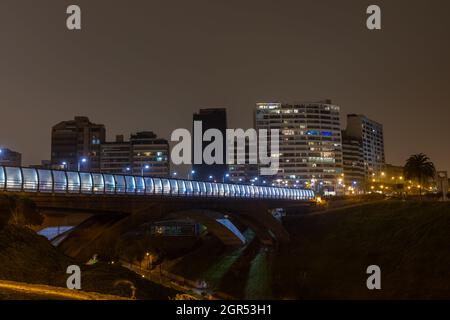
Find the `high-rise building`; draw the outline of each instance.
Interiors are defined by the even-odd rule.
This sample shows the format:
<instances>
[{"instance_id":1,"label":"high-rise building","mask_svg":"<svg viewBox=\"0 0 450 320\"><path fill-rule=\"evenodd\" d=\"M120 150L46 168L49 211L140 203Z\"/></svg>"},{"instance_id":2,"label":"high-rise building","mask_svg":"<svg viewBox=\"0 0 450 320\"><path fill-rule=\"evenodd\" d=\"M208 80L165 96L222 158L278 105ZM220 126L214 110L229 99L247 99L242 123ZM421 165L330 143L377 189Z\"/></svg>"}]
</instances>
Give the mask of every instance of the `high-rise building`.
<instances>
[{"instance_id":1,"label":"high-rise building","mask_svg":"<svg viewBox=\"0 0 450 320\"><path fill-rule=\"evenodd\" d=\"M127 173L137 175L168 177L170 173L170 163L169 144L167 140L159 138L152 132L140 132L132 134L129 141L125 141L123 135L116 136L116 141L103 143L101 146L101 156L100 160L101 172L110 173Z\"/></svg>"},{"instance_id":2,"label":"high-rise building","mask_svg":"<svg viewBox=\"0 0 450 320\"><path fill-rule=\"evenodd\" d=\"M76 116L74 120L64 121L57 124L52 128L51 155L51 163L53 167L62 167L71 170L81 170L100 171L100 146L105 140L105 126L102 124L97 124L91 123L87 117Z\"/></svg>"},{"instance_id":3,"label":"high-rise building","mask_svg":"<svg viewBox=\"0 0 450 320\"><path fill-rule=\"evenodd\" d=\"M193 118L193 122L200 121L202 122L202 130L201 135L203 136L204 132L210 129L218 129L222 134L223 138L223 148L224 152L222 162L222 164L213 164L209 165L205 163L197 164L195 163L194 154L192 160L192 168L195 173L195 179L209 181L211 176L216 181L222 181L224 176L227 174L227 168L225 151L226 149L226 142L227 116L225 108L210 108L208 109L200 109L198 113L194 113ZM212 142L202 142L202 151ZM195 148L193 148L194 152Z\"/></svg>"},{"instance_id":4,"label":"high-rise building","mask_svg":"<svg viewBox=\"0 0 450 320\"><path fill-rule=\"evenodd\" d=\"M7 166L21 166L22 161L22 157L21 153L11 150L7 148L0 148L0 165Z\"/></svg>"},{"instance_id":5,"label":"high-rise building","mask_svg":"<svg viewBox=\"0 0 450 320\"><path fill-rule=\"evenodd\" d=\"M380 123L367 118L366 116L358 114L349 114L347 117L346 135L362 141L365 172L366 179L373 174L377 175L381 172L385 162L383 127Z\"/></svg>"},{"instance_id":6,"label":"high-rise building","mask_svg":"<svg viewBox=\"0 0 450 320\"><path fill-rule=\"evenodd\" d=\"M338 187L337 182L342 172L342 147L340 123L340 108L327 100L322 102L286 104L278 103L258 103L255 112L255 129L279 129L280 133L279 150L279 170L275 180L281 183L309 187L323 194L335 194Z\"/></svg>"},{"instance_id":7,"label":"high-rise building","mask_svg":"<svg viewBox=\"0 0 450 320\"><path fill-rule=\"evenodd\" d=\"M365 182L364 159L362 145L362 141L358 139L347 136L345 131L342 131L342 140L343 162L344 184L353 191L359 192L364 191L365 187Z\"/></svg>"}]
</instances>

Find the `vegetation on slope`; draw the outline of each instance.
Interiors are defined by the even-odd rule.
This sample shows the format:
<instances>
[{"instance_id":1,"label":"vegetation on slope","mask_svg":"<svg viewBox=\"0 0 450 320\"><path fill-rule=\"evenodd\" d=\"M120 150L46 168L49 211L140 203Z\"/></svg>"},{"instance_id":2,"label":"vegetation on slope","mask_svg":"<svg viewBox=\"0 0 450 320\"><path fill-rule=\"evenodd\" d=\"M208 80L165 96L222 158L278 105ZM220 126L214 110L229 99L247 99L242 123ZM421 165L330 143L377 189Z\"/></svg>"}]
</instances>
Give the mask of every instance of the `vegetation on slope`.
<instances>
[{"instance_id":1,"label":"vegetation on slope","mask_svg":"<svg viewBox=\"0 0 450 320\"><path fill-rule=\"evenodd\" d=\"M287 218L286 226L291 235L291 241L288 245L282 246L274 260L273 279L273 291L278 298L313 299L450 299L450 257L448 250L450 243L450 203L436 202L418 202L386 201L353 208L339 210L332 213ZM369 291L366 286L366 268L370 265L378 265L381 269L381 290Z\"/></svg>"}]
</instances>

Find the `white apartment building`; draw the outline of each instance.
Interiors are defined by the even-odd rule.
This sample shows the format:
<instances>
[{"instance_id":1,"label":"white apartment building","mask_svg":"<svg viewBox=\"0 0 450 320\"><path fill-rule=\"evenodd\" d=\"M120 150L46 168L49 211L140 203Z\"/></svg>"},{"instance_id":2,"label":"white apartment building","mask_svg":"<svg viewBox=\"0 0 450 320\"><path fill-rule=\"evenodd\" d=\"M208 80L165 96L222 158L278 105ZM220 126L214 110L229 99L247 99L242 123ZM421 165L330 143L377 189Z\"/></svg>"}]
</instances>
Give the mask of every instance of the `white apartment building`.
<instances>
[{"instance_id":1,"label":"white apartment building","mask_svg":"<svg viewBox=\"0 0 450 320\"><path fill-rule=\"evenodd\" d=\"M342 146L340 122L340 108L327 100L322 102L289 104L281 103L257 103L255 113L255 129L280 129L279 161L280 167L278 174L271 180L277 183L311 188L320 193L326 195L339 193L342 171Z\"/></svg>"}]
</instances>

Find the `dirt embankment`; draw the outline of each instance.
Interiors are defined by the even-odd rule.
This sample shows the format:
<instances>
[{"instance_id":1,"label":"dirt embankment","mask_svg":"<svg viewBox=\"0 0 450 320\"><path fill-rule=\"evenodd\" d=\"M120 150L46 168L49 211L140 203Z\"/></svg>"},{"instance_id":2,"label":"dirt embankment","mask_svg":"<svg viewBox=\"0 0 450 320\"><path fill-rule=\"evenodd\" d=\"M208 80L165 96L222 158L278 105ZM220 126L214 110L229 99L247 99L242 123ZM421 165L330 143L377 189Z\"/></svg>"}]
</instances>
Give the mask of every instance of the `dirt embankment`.
<instances>
[{"instance_id":1,"label":"dirt embankment","mask_svg":"<svg viewBox=\"0 0 450 320\"><path fill-rule=\"evenodd\" d=\"M0 231L0 279L14 281L54 286L65 287L68 274L66 274L67 267L74 264L81 266L81 282L82 290L126 297L131 297L130 284L123 284L115 285L116 281L125 280L131 282L136 288L136 298L141 299L167 299L175 296L177 292L160 286L142 278L130 271L116 264L100 263L88 267L82 262L71 258L61 253L57 248L53 247L47 239L38 235L29 229L12 225L8 225Z\"/></svg>"}]
</instances>

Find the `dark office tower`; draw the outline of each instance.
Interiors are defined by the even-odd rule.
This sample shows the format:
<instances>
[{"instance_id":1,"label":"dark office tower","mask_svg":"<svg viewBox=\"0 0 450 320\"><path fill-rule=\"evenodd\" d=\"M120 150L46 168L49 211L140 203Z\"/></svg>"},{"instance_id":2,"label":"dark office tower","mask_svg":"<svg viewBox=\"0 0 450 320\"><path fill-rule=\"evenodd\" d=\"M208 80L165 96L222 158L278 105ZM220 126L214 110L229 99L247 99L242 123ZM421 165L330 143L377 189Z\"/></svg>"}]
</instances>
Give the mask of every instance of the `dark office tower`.
<instances>
[{"instance_id":1,"label":"dark office tower","mask_svg":"<svg viewBox=\"0 0 450 320\"><path fill-rule=\"evenodd\" d=\"M385 163L383 128L381 124L367 118L366 116L357 114L349 114L347 117L347 125L346 132L347 136L355 138L362 141L365 172L366 178L372 174L378 175L381 171Z\"/></svg>"},{"instance_id":2,"label":"dark office tower","mask_svg":"<svg viewBox=\"0 0 450 320\"><path fill-rule=\"evenodd\" d=\"M194 113L193 117L193 121L202 121L202 135L209 129L218 129L223 134L223 157L222 164L215 164L209 165L203 162L203 156L201 164L194 164L194 153L192 160L194 173L193 177L198 180L202 180L206 181L210 180L223 181L227 173L226 156L226 139L227 119L226 108L210 108L206 109L200 109L198 113ZM202 142L202 152L211 142ZM193 148L193 154L195 149Z\"/></svg>"},{"instance_id":3,"label":"dark office tower","mask_svg":"<svg viewBox=\"0 0 450 320\"><path fill-rule=\"evenodd\" d=\"M105 126L101 124L97 124L91 123L87 117L75 117L74 120L64 121L59 123L52 128L51 157L51 163L53 167L65 168L71 170L76 170L79 168L84 171L99 171L100 167L100 146L105 140Z\"/></svg>"},{"instance_id":4,"label":"dark office tower","mask_svg":"<svg viewBox=\"0 0 450 320\"><path fill-rule=\"evenodd\" d=\"M150 131L146 131L142 132L137 132L136 134L132 134L130 138L131 154L131 169L133 174L140 175L162 177L168 177L170 174L170 153L169 144L167 140L157 137L157 135Z\"/></svg>"},{"instance_id":5,"label":"dark office tower","mask_svg":"<svg viewBox=\"0 0 450 320\"><path fill-rule=\"evenodd\" d=\"M21 153L11 150L7 148L1 148L0 146L0 165L7 166L21 166L22 157Z\"/></svg>"}]
</instances>

